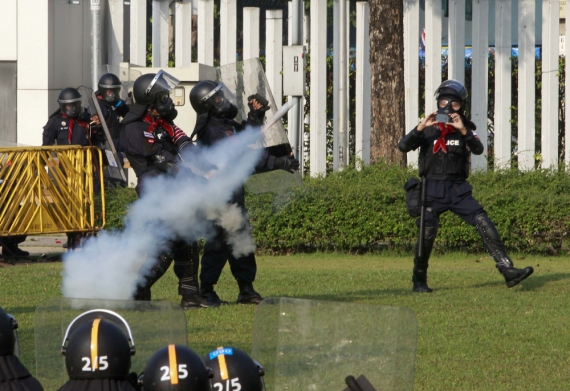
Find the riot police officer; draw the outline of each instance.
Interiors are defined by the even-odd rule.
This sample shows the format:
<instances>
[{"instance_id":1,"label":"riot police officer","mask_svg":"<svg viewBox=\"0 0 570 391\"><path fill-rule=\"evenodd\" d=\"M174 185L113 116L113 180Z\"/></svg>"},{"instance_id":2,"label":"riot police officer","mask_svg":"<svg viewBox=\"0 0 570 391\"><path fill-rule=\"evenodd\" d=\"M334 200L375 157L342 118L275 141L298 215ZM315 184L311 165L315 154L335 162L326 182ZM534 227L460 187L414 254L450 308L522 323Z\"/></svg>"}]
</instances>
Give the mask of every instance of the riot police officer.
<instances>
[{"instance_id":1,"label":"riot police officer","mask_svg":"<svg viewBox=\"0 0 570 391\"><path fill-rule=\"evenodd\" d=\"M496 227L483 208L472 195L472 187L467 180L471 153L478 155L485 150L475 131L476 127L464 114L465 104L469 95L463 84L455 80L447 80L440 85L435 93L438 111L428 115L397 144L401 152L407 152L420 148L419 157L419 175L426 180L427 199L425 214L424 243L420 257L417 241L413 272L413 292L432 292L427 283L428 262L437 233L440 213L450 210L467 223L475 227L481 236L485 246L494 260L498 270L504 277L507 287L513 287L531 275L534 269L530 266L523 269L514 268L512 260L508 257ZM420 219L416 223L420 228Z\"/></svg>"},{"instance_id":2,"label":"riot police officer","mask_svg":"<svg viewBox=\"0 0 570 391\"><path fill-rule=\"evenodd\" d=\"M268 101L258 93L248 98L248 105L250 109L247 119L240 124L234 120L238 113L235 95L222 83L207 80L197 83L190 92L190 102L198 115L197 122L193 135L197 137L198 145L208 147L243 130L247 126L260 126L264 123L265 113L269 108ZM219 226L214 238L206 239L200 276L201 293L204 298L227 305L227 301L221 300L215 291L214 286L218 281L225 263L229 261L231 271L239 286L238 304L259 304L263 298L253 287L257 269L254 252L237 258L232 255L231 248L225 237L226 233ZM281 169L291 171L299 169L299 162L292 156L274 157L265 150L254 169L259 172ZM232 202L237 204L246 215L244 190L243 186L234 191Z\"/></svg>"},{"instance_id":3,"label":"riot police officer","mask_svg":"<svg viewBox=\"0 0 570 391\"><path fill-rule=\"evenodd\" d=\"M18 337L16 331L18 324L15 318L0 307L0 391L43 391L43 388L37 379L33 377L17 356L19 353L19 346Z\"/></svg>"},{"instance_id":4,"label":"riot police officer","mask_svg":"<svg viewBox=\"0 0 570 391\"><path fill-rule=\"evenodd\" d=\"M159 175L174 175L178 172L180 163L179 154L189 148L196 148L185 133L173 123L177 113L169 93L180 81L162 70L157 73L146 74L139 77L134 83L133 92L135 102L122 122L124 126L120 136L120 143L138 179L137 192L140 196L147 179ZM135 294L135 300L151 300L150 288L166 271L174 258L174 271L179 280L178 292L182 296L181 305L185 309L217 306L220 304L207 301L200 296L197 276L199 264L199 250L196 241L189 243L184 240L174 240L171 244L169 252L149 262L153 264L142 268L151 272L143 276L145 283L139 285Z\"/></svg>"},{"instance_id":5,"label":"riot police officer","mask_svg":"<svg viewBox=\"0 0 570 391\"><path fill-rule=\"evenodd\" d=\"M248 354L241 350L234 347L221 346L207 354L203 359L206 366L212 370L213 374L213 389L227 391L238 389L250 391L261 391L265 390L265 386L264 379L265 371L262 365L253 360Z\"/></svg>"},{"instance_id":6,"label":"riot police officer","mask_svg":"<svg viewBox=\"0 0 570 391\"><path fill-rule=\"evenodd\" d=\"M92 119L89 113L82 105L82 97L79 91L74 88L68 87L61 91L58 98L59 107L49 118L47 123L43 128L43 146L58 145L70 145L91 146L94 141L100 140L105 135L95 129L90 129L89 123ZM74 248L76 244L80 241L80 235L76 233L67 233L68 239L68 248Z\"/></svg>"},{"instance_id":7,"label":"riot police officer","mask_svg":"<svg viewBox=\"0 0 570 391\"><path fill-rule=\"evenodd\" d=\"M196 391L211 391L211 386L212 370L206 367L200 356L191 349L185 346L171 344L155 352L146 363L143 374L139 379L144 391L185 391L189 390Z\"/></svg>"},{"instance_id":8,"label":"riot police officer","mask_svg":"<svg viewBox=\"0 0 570 391\"><path fill-rule=\"evenodd\" d=\"M112 73L106 73L99 78L98 85L98 89L95 93L98 103L116 150L119 154L119 159L122 159L120 143L120 131L122 127L121 122L122 118L128 113L129 107L121 98L121 92L122 84L118 77ZM97 113L91 113L95 121L100 122ZM103 130L97 127L100 132Z\"/></svg>"},{"instance_id":9,"label":"riot police officer","mask_svg":"<svg viewBox=\"0 0 570 391\"><path fill-rule=\"evenodd\" d=\"M136 352L135 345L129 325L121 316L111 310L90 310L76 317L68 326L62 344L61 351L65 358L65 364L69 379L58 391L66 391L78 390L93 391L100 391L115 390L134 391L137 383L137 374L130 372L131 358Z\"/></svg>"}]
</instances>

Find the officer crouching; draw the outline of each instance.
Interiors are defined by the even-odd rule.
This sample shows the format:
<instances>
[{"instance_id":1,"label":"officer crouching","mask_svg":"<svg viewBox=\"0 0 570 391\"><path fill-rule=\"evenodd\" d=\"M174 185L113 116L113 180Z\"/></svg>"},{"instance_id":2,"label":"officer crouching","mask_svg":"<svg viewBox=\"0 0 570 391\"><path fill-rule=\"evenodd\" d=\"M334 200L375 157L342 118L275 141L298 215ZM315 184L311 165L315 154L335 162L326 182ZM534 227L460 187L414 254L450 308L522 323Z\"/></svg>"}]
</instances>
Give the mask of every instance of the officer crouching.
<instances>
[{"instance_id":1,"label":"officer crouching","mask_svg":"<svg viewBox=\"0 0 570 391\"><path fill-rule=\"evenodd\" d=\"M455 80L447 80L439 86L435 93L438 111L428 115L397 144L401 152L407 152L420 148L419 157L419 174L426 182L427 198L424 221L424 238L422 252L418 251L420 243L416 245L413 274L413 292L432 292L427 283L428 262L438 230L439 215L449 209L467 223L475 227L481 236L485 246L496 263L496 267L505 279L507 287L513 287L531 275L534 269L530 266L523 269L514 268L512 260L508 257L496 227L483 208L472 195L472 187L467 180L469 173L471 152L479 156L485 149L475 132L476 126L464 116L465 104L469 95L463 84ZM420 218L415 222L420 228Z\"/></svg>"}]
</instances>

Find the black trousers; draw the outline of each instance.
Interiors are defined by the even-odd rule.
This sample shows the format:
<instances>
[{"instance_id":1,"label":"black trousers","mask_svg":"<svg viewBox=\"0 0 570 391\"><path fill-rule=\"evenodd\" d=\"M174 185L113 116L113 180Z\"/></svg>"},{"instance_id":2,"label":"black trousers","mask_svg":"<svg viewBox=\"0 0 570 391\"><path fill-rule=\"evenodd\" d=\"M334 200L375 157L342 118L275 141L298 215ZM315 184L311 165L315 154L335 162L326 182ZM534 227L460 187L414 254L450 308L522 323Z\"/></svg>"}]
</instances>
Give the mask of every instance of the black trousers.
<instances>
[{"instance_id":1,"label":"black trousers","mask_svg":"<svg viewBox=\"0 0 570 391\"><path fill-rule=\"evenodd\" d=\"M427 201L432 205L426 208L425 219L425 226L438 228L439 222L439 216L443 213L449 210L458 216L469 225L476 226L475 217L485 210L472 195L472 187L469 182L465 180L451 181L444 181L428 180L427 185ZM417 218L416 223L419 229L421 219Z\"/></svg>"},{"instance_id":2,"label":"black trousers","mask_svg":"<svg viewBox=\"0 0 570 391\"><path fill-rule=\"evenodd\" d=\"M199 263L199 248L197 242L193 242L192 244L188 244L184 241L173 241L170 246L170 250L155 259L151 260L144 265L139 272L144 282L137 287L138 290L148 289L165 274L169 267L174 261L174 272L179 281L178 288L178 293L183 296L188 295L197 294L199 290L198 280L197 278Z\"/></svg>"},{"instance_id":3,"label":"black trousers","mask_svg":"<svg viewBox=\"0 0 570 391\"><path fill-rule=\"evenodd\" d=\"M207 285L215 285L218 281L226 262L229 262L232 275L238 280L251 283L255 280L257 267L254 253L250 253L244 256L237 258L232 255L232 249L225 239L225 232L221 227L216 227L217 233L215 237L206 241L202 258L201 265L200 279L202 286Z\"/></svg>"}]
</instances>

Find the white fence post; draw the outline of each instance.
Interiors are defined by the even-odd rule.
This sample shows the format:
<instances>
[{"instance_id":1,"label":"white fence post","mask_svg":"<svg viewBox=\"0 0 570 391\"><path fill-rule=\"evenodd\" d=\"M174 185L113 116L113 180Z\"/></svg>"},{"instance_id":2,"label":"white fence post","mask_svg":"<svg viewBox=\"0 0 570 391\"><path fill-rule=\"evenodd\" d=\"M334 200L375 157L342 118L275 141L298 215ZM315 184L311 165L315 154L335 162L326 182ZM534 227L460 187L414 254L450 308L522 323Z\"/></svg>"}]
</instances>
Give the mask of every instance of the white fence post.
<instances>
[{"instance_id":1,"label":"white fence post","mask_svg":"<svg viewBox=\"0 0 570 391\"><path fill-rule=\"evenodd\" d=\"M175 67L187 67L191 65L192 35L192 15L193 7L192 0L187 0L175 3Z\"/></svg>"},{"instance_id":2,"label":"white fence post","mask_svg":"<svg viewBox=\"0 0 570 391\"><path fill-rule=\"evenodd\" d=\"M472 30L472 61L471 106L472 120L477 128L476 132L480 139L484 147L484 152L480 155L472 155L472 160L471 165L473 170L486 171L488 166L487 158L488 156L488 138L487 134L488 120L488 59L489 53L488 38L489 16L489 0L473 0L473 7Z\"/></svg>"},{"instance_id":3,"label":"white fence post","mask_svg":"<svg viewBox=\"0 0 570 391\"><path fill-rule=\"evenodd\" d=\"M536 29L535 0L519 0L518 9L518 81L518 133L517 137L518 143L517 153L518 157L518 168L522 171L534 170L535 138L535 56Z\"/></svg>"},{"instance_id":4,"label":"white fence post","mask_svg":"<svg viewBox=\"0 0 570 391\"><path fill-rule=\"evenodd\" d=\"M459 81L464 84L465 76L465 0L449 0L449 22L448 27L449 57L449 78Z\"/></svg>"},{"instance_id":5,"label":"white fence post","mask_svg":"<svg viewBox=\"0 0 570 391\"><path fill-rule=\"evenodd\" d=\"M559 0L544 0L542 4L543 8L542 17L542 97L541 144L542 168L558 167L558 69L559 47Z\"/></svg>"},{"instance_id":6,"label":"white fence post","mask_svg":"<svg viewBox=\"0 0 570 391\"><path fill-rule=\"evenodd\" d=\"M311 79L310 89L311 93L309 97L311 110L310 117L310 172L311 176L326 175L326 158L327 154L326 145L326 130L327 126L326 109L326 99L322 99L327 95L327 72L322 70L327 68L327 0L311 0L310 5L310 19L311 33L310 48L311 60L310 81Z\"/></svg>"},{"instance_id":7,"label":"white fence post","mask_svg":"<svg viewBox=\"0 0 570 391\"><path fill-rule=\"evenodd\" d=\"M356 24L357 28L356 35L356 82L355 105L356 110L355 119L355 155L365 164L370 164L370 139L371 117L371 90L370 47L369 24L369 3L364 1L356 3Z\"/></svg>"},{"instance_id":8,"label":"white fence post","mask_svg":"<svg viewBox=\"0 0 570 391\"><path fill-rule=\"evenodd\" d=\"M425 111L426 115L436 111L437 105L434 97L434 93L441 83L442 78L441 73L442 58L441 54L442 50L441 42L442 30L442 5L441 0L425 0L425 33L426 37L425 60Z\"/></svg>"},{"instance_id":9,"label":"white fence post","mask_svg":"<svg viewBox=\"0 0 570 391\"><path fill-rule=\"evenodd\" d=\"M124 12L123 7L123 0L109 0L110 21L111 25L107 30L108 42L108 50L109 54L107 63L118 66L120 62L123 62L123 39L124 35L123 30L124 23L123 22L123 16Z\"/></svg>"},{"instance_id":10,"label":"white fence post","mask_svg":"<svg viewBox=\"0 0 570 391\"><path fill-rule=\"evenodd\" d=\"M332 115L333 121L333 171L337 171L339 167L339 100L340 92L339 87L340 61L340 57L339 53L340 49L340 31L339 27L340 19L340 0L333 0L333 56L332 60L333 64L333 111Z\"/></svg>"},{"instance_id":11,"label":"white fence post","mask_svg":"<svg viewBox=\"0 0 570 391\"><path fill-rule=\"evenodd\" d=\"M152 67L168 67L168 51L169 19L169 0L153 0L152 5Z\"/></svg>"},{"instance_id":12,"label":"white fence post","mask_svg":"<svg viewBox=\"0 0 570 391\"><path fill-rule=\"evenodd\" d=\"M282 39L283 31L282 10L266 10L266 76L270 87L274 97L275 103L278 108L282 106L282 77L281 73L282 69L282 56L283 46Z\"/></svg>"},{"instance_id":13,"label":"white fence post","mask_svg":"<svg viewBox=\"0 0 570 391\"><path fill-rule=\"evenodd\" d=\"M565 88L565 156L566 170L568 171L570 168L570 111L569 107L570 103L570 88ZM566 61L570 61L570 28L566 28L565 35L565 39L564 52ZM570 66L569 62L566 62L565 71L565 80L570 80Z\"/></svg>"},{"instance_id":14,"label":"white fence post","mask_svg":"<svg viewBox=\"0 0 570 391\"><path fill-rule=\"evenodd\" d=\"M415 127L419 121L419 47L419 17L420 7L419 0L404 0L404 71L405 75L404 79L405 89L405 119L406 133ZM407 162L408 166L417 166L418 160L418 150L407 152Z\"/></svg>"},{"instance_id":15,"label":"white fence post","mask_svg":"<svg viewBox=\"0 0 570 391\"><path fill-rule=\"evenodd\" d=\"M244 7L243 12L243 60L246 60L259 57L259 44L260 36L259 38L260 24L260 9L256 7Z\"/></svg>"},{"instance_id":16,"label":"white fence post","mask_svg":"<svg viewBox=\"0 0 570 391\"><path fill-rule=\"evenodd\" d=\"M129 58L130 63L142 66L146 66L146 16L147 18L146 9L146 2L132 1L130 5L130 60Z\"/></svg>"},{"instance_id":17,"label":"white fence post","mask_svg":"<svg viewBox=\"0 0 570 391\"><path fill-rule=\"evenodd\" d=\"M495 5L495 52L495 90L494 105L495 109L494 126L494 147L495 167L509 167L511 156L511 95L511 50L512 0L496 0Z\"/></svg>"},{"instance_id":18,"label":"white fence post","mask_svg":"<svg viewBox=\"0 0 570 391\"><path fill-rule=\"evenodd\" d=\"M198 62L205 65L214 66L214 32L213 28L214 22L214 0L198 0L198 32L197 30L198 38Z\"/></svg>"},{"instance_id":19,"label":"white fence post","mask_svg":"<svg viewBox=\"0 0 570 391\"><path fill-rule=\"evenodd\" d=\"M236 45L237 37L236 17L237 11L237 0L220 0L220 64L224 65L236 62L237 43Z\"/></svg>"}]
</instances>

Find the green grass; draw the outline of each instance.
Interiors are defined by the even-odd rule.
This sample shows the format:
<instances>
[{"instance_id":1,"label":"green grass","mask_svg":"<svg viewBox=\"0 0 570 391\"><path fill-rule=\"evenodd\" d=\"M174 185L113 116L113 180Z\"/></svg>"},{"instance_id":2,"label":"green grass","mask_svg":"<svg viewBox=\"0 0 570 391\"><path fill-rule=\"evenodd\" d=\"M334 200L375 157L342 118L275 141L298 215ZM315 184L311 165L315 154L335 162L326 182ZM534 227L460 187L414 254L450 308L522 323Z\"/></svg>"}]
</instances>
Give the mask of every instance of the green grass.
<instances>
[{"instance_id":1,"label":"green grass","mask_svg":"<svg viewBox=\"0 0 570 391\"><path fill-rule=\"evenodd\" d=\"M570 301L568 285L570 278L570 257L514 256L515 266L533 265L536 273L518 287L507 289L492 260L485 256L454 253L432 258L429 271L429 285L436 290L431 294L414 294L411 290L411 257L392 256L320 254L273 257L258 257L259 270L255 288L266 297L277 296L409 307L416 314L419 326L414 390L567 390L570 386L570 339L567 334L570 318ZM47 298L60 296L61 262L0 268L0 305L18 318L23 362L35 373L33 318L36 306ZM219 345L232 345L251 352L254 306L230 305L219 309L187 311L189 346L202 355ZM153 288L153 299L178 301L175 275L170 270ZM226 267L216 290L224 300L235 302L238 288Z\"/></svg>"}]
</instances>

